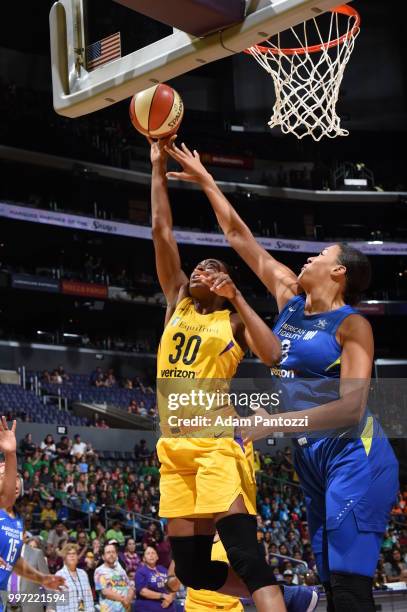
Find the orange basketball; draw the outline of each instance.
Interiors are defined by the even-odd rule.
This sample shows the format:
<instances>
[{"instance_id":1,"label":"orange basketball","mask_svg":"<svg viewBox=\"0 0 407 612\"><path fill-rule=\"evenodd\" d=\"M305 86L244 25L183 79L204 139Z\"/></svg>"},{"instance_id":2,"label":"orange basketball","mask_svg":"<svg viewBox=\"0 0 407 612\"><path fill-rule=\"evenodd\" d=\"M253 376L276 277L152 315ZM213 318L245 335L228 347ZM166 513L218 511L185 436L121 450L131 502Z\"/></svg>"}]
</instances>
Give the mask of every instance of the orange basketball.
<instances>
[{"instance_id":1,"label":"orange basketball","mask_svg":"<svg viewBox=\"0 0 407 612\"><path fill-rule=\"evenodd\" d=\"M182 121L184 110L184 105L180 96L174 89L167 85L163 84L158 84L148 89L140 92L134 95L130 104L130 118L134 128L144 135L154 138L161 138L166 137L177 131Z\"/></svg>"}]
</instances>

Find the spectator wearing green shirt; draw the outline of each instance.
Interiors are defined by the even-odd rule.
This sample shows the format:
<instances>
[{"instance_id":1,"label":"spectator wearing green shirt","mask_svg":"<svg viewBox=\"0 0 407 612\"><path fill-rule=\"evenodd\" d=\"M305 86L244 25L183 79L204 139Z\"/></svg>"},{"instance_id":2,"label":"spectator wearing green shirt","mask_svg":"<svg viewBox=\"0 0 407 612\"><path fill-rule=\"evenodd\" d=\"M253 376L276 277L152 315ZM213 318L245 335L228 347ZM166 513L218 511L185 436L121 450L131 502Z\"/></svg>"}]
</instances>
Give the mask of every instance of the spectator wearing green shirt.
<instances>
[{"instance_id":1,"label":"spectator wearing green shirt","mask_svg":"<svg viewBox=\"0 0 407 612\"><path fill-rule=\"evenodd\" d=\"M116 540L119 545L120 546L124 545L125 541L125 537L121 528L121 523L117 520L113 523L112 528L111 528L106 532L105 537L106 541L115 540Z\"/></svg>"}]
</instances>

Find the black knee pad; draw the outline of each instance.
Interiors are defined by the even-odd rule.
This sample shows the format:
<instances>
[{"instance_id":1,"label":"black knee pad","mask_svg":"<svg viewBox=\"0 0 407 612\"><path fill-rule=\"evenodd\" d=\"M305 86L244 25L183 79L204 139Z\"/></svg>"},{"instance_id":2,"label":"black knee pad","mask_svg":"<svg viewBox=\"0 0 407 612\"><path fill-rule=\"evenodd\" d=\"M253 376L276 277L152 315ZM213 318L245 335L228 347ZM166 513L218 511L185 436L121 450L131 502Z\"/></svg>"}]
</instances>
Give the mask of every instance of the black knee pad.
<instances>
[{"instance_id":1,"label":"black knee pad","mask_svg":"<svg viewBox=\"0 0 407 612\"><path fill-rule=\"evenodd\" d=\"M332 590L335 612L375 612L375 607L373 595L373 579L369 577L355 574L349 574L336 572L332 572L330 579Z\"/></svg>"},{"instance_id":2,"label":"black knee pad","mask_svg":"<svg viewBox=\"0 0 407 612\"><path fill-rule=\"evenodd\" d=\"M213 542L213 536L197 535L198 536L176 537L169 537L175 564L175 573L177 577L183 585L197 590L202 589L217 591L225 584L228 572L228 564L218 561L211 561L211 554Z\"/></svg>"},{"instance_id":3,"label":"black knee pad","mask_svg":"<svg viewBox=\"0 0 407 612\"><path fill-rule=\"evenodd\" d=\"M257 526L256 517L246 514L232 514L217 521L216 525L220 538L225 549L231 566L236 573L243 581L251 594L257 590L266 586L276 584L276 579L274 573L264 558L260 556L257 540Z\"/></svg>"}]
</instances>

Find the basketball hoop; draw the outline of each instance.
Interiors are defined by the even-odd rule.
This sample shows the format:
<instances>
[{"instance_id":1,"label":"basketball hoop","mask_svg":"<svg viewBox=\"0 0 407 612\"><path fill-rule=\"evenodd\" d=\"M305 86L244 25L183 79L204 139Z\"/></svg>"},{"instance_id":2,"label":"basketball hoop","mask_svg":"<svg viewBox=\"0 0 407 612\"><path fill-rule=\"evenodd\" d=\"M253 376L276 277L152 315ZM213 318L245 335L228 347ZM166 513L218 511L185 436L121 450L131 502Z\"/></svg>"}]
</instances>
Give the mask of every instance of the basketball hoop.
<instances>
[{"instance_id":1,"label":"basketball hoop","mask_svg":"<svg viewBox=\"0 0 407 612\"><path fill-rule=\"evenodd\" d=\"M348 5L341 5L331 11L326 25L328 32L325 37L321 34L322 18L326 14L315 17L262 43L245 50L273 77L276 99L269 125L271 129L279 125L284 134L292 133L299 139L309 135L318 142L324 135L331 138L346 136L350 133L340 126L341 121L336 111L336 106L345 68L353 51L355 41L360 31L360 17L357 11ZM295 42L293 46L283 46L283 37Z\"/></svg>"}]
</instances>

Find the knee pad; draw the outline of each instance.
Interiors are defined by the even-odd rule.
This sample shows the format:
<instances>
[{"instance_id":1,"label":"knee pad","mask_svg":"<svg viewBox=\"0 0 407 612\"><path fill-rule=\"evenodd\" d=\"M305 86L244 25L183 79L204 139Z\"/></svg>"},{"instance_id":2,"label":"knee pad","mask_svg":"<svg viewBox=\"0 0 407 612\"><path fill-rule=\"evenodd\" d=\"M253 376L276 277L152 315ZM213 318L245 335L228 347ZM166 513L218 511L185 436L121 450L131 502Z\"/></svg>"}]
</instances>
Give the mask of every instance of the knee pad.
<instances>
[{"instance_id":1,"label":"knee pad","mask_svg":"<svg viewBox=\"0 0 407 612\"><path fill-rule=\"evenodd\" d=\"M375 612L375 606L373 596L373 579L369 577L355 574L349 574L334 572L331 575L331 583L333 600L334 604L335 612Z\"/></svg>"},{"instance_id":2,"label":"knee pad","mask_svg":"<svg viewBox=\"0 0 407 612\"><path fill-rule=\"evenodd\" d=\"M218 561L211 561L211 553L213 542L213 536L197 535L198 536L175 537L169 537L175 564L175 573L177 577L183 585L197 590L202 589L217 591L225 584L228 572L228 564Z\"/></svg>"},{"instance_id":3,"label":"knee pad","mask_svg":"<svg viewBox=\"0 0 407 612\"><path fill-rule=\"evenodd\" d=\"M276 579L272 570L264 558L260 556L257 540L257 526L256 517L246 514L232 514L217 521L216 525L220 538L225 549L232 568L245 584L251 594L257 590L266 586L276 584Z\"/></svg>"}]
</instances>

